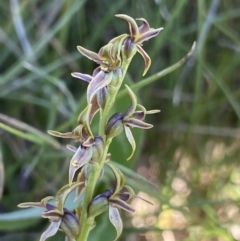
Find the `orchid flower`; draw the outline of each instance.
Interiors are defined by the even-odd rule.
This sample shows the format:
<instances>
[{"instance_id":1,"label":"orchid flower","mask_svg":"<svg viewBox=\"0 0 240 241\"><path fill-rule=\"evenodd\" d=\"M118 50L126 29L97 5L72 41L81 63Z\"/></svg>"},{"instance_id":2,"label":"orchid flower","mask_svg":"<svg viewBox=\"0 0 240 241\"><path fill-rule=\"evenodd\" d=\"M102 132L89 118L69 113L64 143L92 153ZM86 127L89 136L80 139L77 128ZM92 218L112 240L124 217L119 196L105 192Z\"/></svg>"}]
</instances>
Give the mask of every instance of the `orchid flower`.
<instances>
[{"instance_id":1,"label":"orchid flower","mask_svg":"<svg viewBox=\"0 0 240 241\"><path fill-rule=\"evenodd\" d=\"M132 152L130 156L129 156L127 160L128 160L132 157L134 153L136 148L136 144L130 128L136 127L137 128L145 129L149 129L153 127L154 126L150 124L143 121L145 118L146 114L154 114L160 112L160 110L152 110L148 111L141 105L137 103L137 97L131 89L126 85L125 85L132 102L130 106L126 112L124 114L119 112L114 114L109 120L106 129L106 134L108 138L112 138L117 135L121 133L124 128L125 132L125 133L128 140L132 147ZM138 106L140 110L136 110Z\"/></svg>"},{"instance_id":2,"label":"orchid flower","mask_svg":"<svg viewBox=\"0 0 240 241\"><path fill-rule=\"evenodd\" d=\"M93 75L94 76L86 75L88 74L83 74L79 72L75 72L71 74L72 76L83 80L89 83L87 90L87 99L88 103L96 103L96 98L94 98L97 92L103 88L110 84L111 81L113 76L113 72L108 72L102 71L100 67L94 70Z\"/></svg>"},{"instance_id":3,"label":"orchid flower","mask_svg":"<svg viewBox=\"0 0 240 241\"><path fill-rule=\"evenodd\" d=\"M77 148L74 147L69 145L67 147L71 150L75 152L70 162L69 169L69 184L71 184L72 183L76 172L85 165L91 161L92 162L97 164L98 161L101 157L103 153L104 147L103 139L99 136L95 136L94 138L94 142L90 143L89 142L89 146L85 146L81 145Z\"/></svg>"},{"instance_id":4,"label":"orchid flower","mask_svg":"<svg viewBox=\"0 0 240 241\"><path fill-rule=\"evenodd\" d=\"M107 87L111 81L113 76L113 72L107 73L103 71L101 71L100 67L99 67L94 70L92 77L91 75L83 74L79 72L75 72L71 74L72 76L83 80L89 83L87 90L87 97L88 103L91 103L93 107L92 108L93 116L98 110L100 106L103 110L106 100L108 93Z\"/></svg>"},{"instance_id":5,"label":"orchid flower","mask_svg":"<svg viewBox=\"0 0 240 241\"><path fill-rule=\"evenodd\" d=\"M143 42L148 40L158 35L158 33L164 28L160 28L156 29L150 28L149 23L143 18L138 18L135 20L139 20L143 22L141 26L139 27L134 19L127 15L121 14L114 15L127 21L128 22L129 30L130 34L128 39L126 41L125 39L126 45L136 44L137 50L142 56L144 60L145 64L143 75L145 75L149 68L151 64L151 60L147 53L143 50L142 45Z\"/></svg>"},{"instance_id":6,"label":"orchid flower","mask_svg":"<svg viewBox=\"0 0 240 241\"><path fill-rule=\"evenodd\" d=\"M133 191L130 187L126 186L124 186L124 182L125 182L123 174L121 173L119 169L110 164L108 164L109 166L112 170L116 179L116 183L115 187L113 191L107 190L100 194L95 197L92 201L89 207L89 215L92 216L96 216L100 214L108 209L109 211L109 219L111 223L112 223L116 230L117 234L114 240L114 241L121 235L123 227L122 221L118 210L119 208L129 212L134 212L134 210L127 202L134 196L134 192ZM125 188L127 191L125 192L121 191Z\"/></svg>"},{"instance_id":7,"label":"orchid flower","mask_svg":"<svg viewBox=\"0 0 240 241\"><path fill-rule=\"evenodd\" d=\"M41 236L40 241L44 241L48 238L56 234L57 231L59 230L63 231L66 235L69 241L75 241L78 234L79 234L80 228L78 218L75 214L64 207L64 202L65 204L66 199L73 189L78 187L83 184L79 182L77 183L72 183L71 187L68 184L62 187L58 192L55 197L49 196L43 199L39 202L28 202L19 204L18 207L22 208L37 207L43 208L46 210L42 214L42 218L48 218L51 222L48 228L43 232ZM49 203L50 199L51 200L55 201L55 205Z\"/></svg>"},{"instance_id":8,"label":"orchid flower","mask_svg":"<svg viewBox=\"0 0 240 241\"><path fill-rule=\"evenodd\" d=\"M127 34L123 34L113 39L106 45L101 48L98 53L95 53L80 46L77 47L78 51L85 56L100 65L101 70L105 72L109 72L118 68L121 66L121 56L120 54L123 41L127 38Z\"/></svg>"},{"instance_id":9,"label":"orchid flower","mask_svg":"<svg viewBox=\"0 0 240 241\"><path fill-rule=\"evenodd\" d=\"M80 142L83 146L88 146L94 143L94 137L91 130L90 125L90 124L92 120L91 112L92 108L92 104L89 104L81 113L78 118L78 122L77 120L78 125L72 132L62 133L57 131L49 130L48 131L49 134L57 137L64 138L70 138Z\"/></svg>"},{"instance_id":10,"label":"orchid flower","mask_svg":"<svg viewBox=\"0 0 240 241\"><path fill-rule=\"evenodd\" d=\"M89 209L89 216L96 216L100 214L105 211L109 210L109 219L111 223L112 223L116 230L117 234L114 241L121 235L123 227L122 221L119 213L118 209L121 209L131 213L135 211L128 203L133 197L139 198L151 204L151 203L147 201L136 195L132 188L125 184L125 179L123 174L118 168L111 164L107 162L107 164L112 171L115 177L116 183L113 191L109 190L106 190L102 193L98 195L94 198L90 204Z\"/></svg>"},{"instance_id":11,"label":"orchid flower","mask_svg":"<svg viewBox=\"0 0 240 241\"><path fill-rule=\"evenodd\" d=\"M93 76L88 75L77 72L72 73L73 77L79 78L89 82L87 90L87 99L88 103L92 103L95 95L99 90L105 87L111 83L113 76L113 71L114 71L121 67L121 49L123 41L127 38L127 34L123 34L113 39L106 45L101 48L97 54L80 46L77 47L78 51L88 58L92 60L100 65L93 74Z\"/></svg>"}]
</instances>

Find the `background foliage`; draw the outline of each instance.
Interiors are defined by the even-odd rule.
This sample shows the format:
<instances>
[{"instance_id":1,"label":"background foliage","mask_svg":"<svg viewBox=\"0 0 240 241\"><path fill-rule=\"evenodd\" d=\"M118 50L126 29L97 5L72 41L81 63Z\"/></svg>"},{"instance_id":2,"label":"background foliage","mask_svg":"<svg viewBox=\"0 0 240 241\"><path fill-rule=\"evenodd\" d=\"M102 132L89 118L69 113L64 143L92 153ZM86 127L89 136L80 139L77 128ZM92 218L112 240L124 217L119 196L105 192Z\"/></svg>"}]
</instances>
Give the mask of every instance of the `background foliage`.
<instances>
[{"instance_id":1,"label":"background foliage","mask_svg":"<svg viewBox=\"0 0 240 241\"><path fill-rule=\"evenodd\" d=\"M71 72L76 71L90 73L96 67L94 63L84 58L76 50L77 44L96 51L116 35L127 32L127 27L124 21L113 16L119 13L146 18L153 28L165 27L159 36L144 44L144 48L152 59L152 65L146 77L150 77L181 59L188 51L196 39L198 48L184 66L146 86L138 89L139 100L149 109L162 109L160 114L148 117L155 128L145 132L145 137L138 131L139 153L129 162L124 161L131 151L125 139L120 137L112 148L114 161L118 162L127 177L127 181L137 190L142 191L140 195L153 202L153 207L134 199L132 204L137 212L132 217L123 213L125 228L121 240L157 240L171 241L180 240L192 241L199 240L240 240L240 216L239 212L240 190L239 142L240 136L239 122L240 118L240 70L239 66L240 48L240 5L238 1L202 0L133 0L112 1L108 0L74 0L70 1L58 0L47 1L33 0L0 1L1 16L0 37L0 171L0 237L1 241L16 240L37 240L48 224L46 220L39 219L39 212L30 210L17 210L16 205L21 202L30 201L38 201L45 196L54 194L67 180L67 168L70 155L64 148L65 141L57 140L47 135L46 130L51 129L62 131L71 130L84 103L86 84L70 76ZM97 226L90 239L112 240L115 232L103 215L97 221ZM136 56L132 63L126 80L132 85L141 81L143 62L140 56ZM158 186L160 191L154 191L139 176L135 176L131 169L136 171ZM117 105L121 108L128 103L128 99L121 97ZM103 189L109 185L109 176L98 189ZM63 240L63 235L60 233L49 240Z\"/></svg>"}]
</instances>

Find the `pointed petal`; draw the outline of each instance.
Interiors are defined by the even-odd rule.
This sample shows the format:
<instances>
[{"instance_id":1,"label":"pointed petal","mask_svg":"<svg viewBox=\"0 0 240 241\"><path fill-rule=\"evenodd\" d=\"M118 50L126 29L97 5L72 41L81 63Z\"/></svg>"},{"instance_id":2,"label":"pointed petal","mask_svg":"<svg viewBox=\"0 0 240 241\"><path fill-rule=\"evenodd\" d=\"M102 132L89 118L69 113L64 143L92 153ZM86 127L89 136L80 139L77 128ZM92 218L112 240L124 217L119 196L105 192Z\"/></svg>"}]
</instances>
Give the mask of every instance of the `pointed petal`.
<instances>
[{"instance_id":1,"label":"pointed petal","mask_svg":"<svg viewBox=\"0 0 240 241\"><path fill-rule=\"evenodd\" d=\"M99 89L100 89L106 86L111 82L113 73L111 72L105 73L107 72L101 71L92 79L92 80L89 84L87 90L87 97L88 103L91 103L91 101L93 97Z\"/></svg>"},{"instance_id":2,"label":"pointed petal","mask_svg":"<svg viewBox=\"0 0 240 241\"><path fill-rule=\"evenodd\" d=\"M72 158L70 162L69 173L69 183L71 186L72 182L72 181L77 170L87 163L88 162L89 162L92 156L92 149L90 148L81 148L81 145L77 150L73 157Z\"/></svg>"},{"instance_id":3,"label":"pointed petal","mask_svg":"<svg viewBox=\"0 0 240 241\"><path fill-rule=\"evenodd\" d=\"M76 190L76 196L74 200L74 203L82 193L85 187L85 183L83 182L81 182L79 186Z\"/></svg>"},{"instance_id":4,"label":"pointed petal","mask_svg":"<svg viewBox=\"0 0 240 241\"><path fill-rule=\"evenodd\" d=\"M59 222L51 222L51 223L47 229L41 236L40 241L44 241L48 238L56 234L60 226L61 220L57 221Z\"/></svg>"},{"instance_id":5,"label":"pointed petal","mask_svg":"<svg viewBox=\"0 0 240 241\"><path fill-rule=\"evenodd\" d=\"M81 194L85 187L86 181L87 183L87 178L84 171L83 170L82 168L77 177L77 178L76 182L79 183L81 183L81 185L79 185L76 189L76 196L74 200L74 203Z\"/></svg>"},{"instance_id":6,"label":"pointed petal","mask_svg":"<svg viewBox=\"0 0 240 241\"><path fill-rule=\"evenodd\" d=\"M62 219L63 215L63 212L59 212L61 211L57 209L53 210L51 210L49 211L43 212L41 216L44 218L48 218L51 222L57 222Z\"/></svg>"},{"instance_id":7,"label":"pointed petal","mask_svg":"<svg viewBox=\"0 0 240 241\"><path fill-rule=\"evenodd\" d=\"M86 147L91 147L95 142L94 138L93 137L89 137L87 140L82 143L82 146L88 148Z\"/></svg>"},{"instance_id":8,"label":"pointed petal","mask_svg":"<svg viewBox=\"0 0 240 241\"><path fill-rule=\"evenodd\" d=\"M92 80L92 76L87 74L83 74L79 72L74 72L70 74L72 75L70 76L72 76L79 79L83 80L87 82L90 82Z\"/></svg>"},{"instance_id":9,"label":"pointed petal","mask_svg":"<svg viewBox=\"0 0 240 241\"><path fill-rule=\"evenodd\" d=\"M52 130L49 130L47 131L50 135L62 138L75 138L75 137L72 132L63 133Z\"/></svg>"},{"instance_id":10,"label":"pointed petal","mask_svg":"<svg viewBox=\"0 0 240 241\"><path fill-rule=\"evenodd\" d=\"M143 33L147 32L148 30L149 32L150 27L148 22L143 18L137 18L135 19L143 22L141 26L139 27L139 31L140 35Z\"/></svg>"},{"instance_id":11,"label":"pointed petal","mask_svg":"<svg viewBox=\"0 0 240 241\"><path fill-rule=\"evenodd\" d=\"M108 43L108 44L104 46L99 50L98 54L102 61L101 60L101 64L100 66L101 70L105 72L109 72L112 71L112 66L114 66L114 61L115 63L114 57L113 59L111 53L113 46L113 44L112 43Z\"/></svg>"},{"instance_id":12,"label":"pointed petal","mask_svg":"<svg viewBox=\"0 0 240 241\"><path fill-rule=\"evenodd\" d=\"M72 132L73 136L81 142L83 138L83 134L82 134L84 126L79 120L80 116L81 118L82 112L78 118L78 122L77 120L78 124L78 126L74 128L74 130Z\"/></svg>"},{"instance_id":13,"label":"pointed petal","mask_svg":"<svg viewBox=\"0 0 240 241\"><path fill-rule=\"evenodd\" d=\"M111 206L112 206L123 209L124 210L128 212L133 212L135 211L129 204L122 200L118 199L111 199L113 198L109 199L110 204L111 202Z\"/></svg>"},{"instance_id":14,"label":"pointed petal","mask_svg":"<svg viewBox=\"0 0 240 241\"><path fill-rule=\"evenodd\" d=\"M94 77L101 71L102 71L100 66L95 69L94 70L92 76L93 77Z\"/></svg>"},{"instance_id":15,"label":"pointed petal","mask_svg":"<svg viewBox=\"0 0 240 241\"><path fill-rule=\"evenodd\" d=\"M89 117L89 122L91 123L93 118L98 111L99 111L99 105L98 100L96 94L92 99L91 104L92 104ZM104 87L103 89L105 89Z\"/></svg>"},{"instance_id":16,"label":"pointed petal","mask_svg":"<svg viewBox=\"0 0 240 241\"><path fill-rule=\"evenodd\" d=\"M93 137L93 136L90 126L90 117L92 106L91 102L81 113L78 118L77 122L79 125L83 125L83 127L80 127L80 132L82 133L84 129L87 133L86 134L91 137Z\"/></svg>"},{"instance_id":17,"label":"pointed petal","mask_svg":"<svg viewBox=\"0 0 240 241\"><path fill-rule=\"evenodd\" d=\"M109 209L109 219L111 223L112 223L116 230L117 235L116 236L114 240L113 241L117 240L118 238L121 234L123 229L123 226L121 218L119 212L117 208L113 207L110 204Z\"/></svg>"},{"instance_id":18,"label":"pointed petal","mask_svg":"<svg viewBox=\"0 0 240 241\"><path fill-rule=\"evenodd\" d=\"M75 174L78 170L79 169L81 168L78 166L70 165L69 168L69 184L70 186L73 180L75 175Z\"/></svg>"},{"instance_id":19,"label":"pointed petal","mask_svg":"<svg viewBox=\"0 0 240 241\"><path fill-rule=\"evenodd\" d=\"M138 36L139 34L138 26L135 21L134 19L127 15L123 14L119 14L115 15L115 16L123 19L127 21L128 23L130 33L131 37Z\"/></svg>"},{"instance_id":20,"label":"pointed petal","mask_svg":"<svg viewBox=\"0 0 240 241\"><path fill-rule=\"evenodd\" d=\"M109 42L109 43L105 45L99 50L98 54L102 61L103 64L105 62L106 65L111 64L114 60L114 56L110 56L112 55L110 54L113 47L113 43Z\"/></svg>"},{"instance_id":21,"label":"pointed petal","mask_svg":"<svg viewBox=\"0 0 240 241\"><path fill-rule=\"evenodd\" d=\"M45 206L40 202L24 202L26 203L21 203L17 205L19 208L23 208L36 207L45 208Z\"/></svg>"},{"instance_id":22,"label":"pointed petal","mask_svg":"<svg viewBox=\"0 0 240 241\"><path fill-rule=\"evenodd\" d=\"M149 129L153 127L153 125L134 118L129 118L128 120L124 121L124 125L128 126L129 127L134 127L144 129Z\"/></svg>"},{"instance_id":23,"label":"pointed petal","mask_svg":"<svg viewBox=\"0 0 240 241\"><path fill-rule=\"evenodd\" d=\"M113 197L117 192L121 191L120 190L123 186L125 182L125 179L123 173L115 166L110 163L107 163L108 167L109 166L113 173L115 177L116 181L116 185L114 189L114 191L112 195Z\"/></svg>"},{"instance_id":24,"label":"pointed petal","mask_svg":"<svg viewBox=\"0 0 240 241\"><path fill-rule=\"evenodd\" d=\"M91 51L84 48L80 46L77 46L78 51L85 56L90 59L99 64L101 63L101 59L99 57L97 53Z\"/></svg>"},{"instance_id":25,"label":"pointed petal","mask_svg":"<svg viewBox=\"0 0 240 241\"><path fill-rule=\"evenodd\" d=\"M77 148L74 146L68 144L67 146L66 144L66 148L69 150L73 152L76 152Z\"/></svg>"},{"instance_id":26,"label":"pointed petal","mask_svg":"<svg viewBox=\"0 0 240 241\"><path fill-rule=\"evenodd\" d=\"M132 116L137 106L137 98L136 94L132 91L128 85L125 85L126 88L129 96L131 99L131 105L126 112L124 116L124 120L130 118L128 117Z\"/></svg>"},{"instance_id":27,"label":"pointed petal","mask_svg":"<svg viewBox=\"0 0 240 241\"><path fill-rule=\"evenodd\" d=\"M83 172L83 168L80 173L79 171L79 174L78 174L76 182L79 183L77 182L85 183L87 179L87 178L84 171Z\"/></svg>"},{"instance_id":28,"label":"pointed petal","mask_svg":"<svg viewBox=\"0 0 240 241\"><path fill-rule=\"evenodd\" d=\"M160 110L154 109L156 110L152 110L146 111L146 114L153 114L161 112Z\"/></svg>"},{"instance_id":29,"label":"pointed petal","mask_svg":"<svg viewBox=\"0 0 240 241\"><path fill-rule=\"evenodd\" d=\"M118 66L117 65L116 63L115 67L118 67L119 67L121 63L121 57L120 55L123 42L128 36L127 34L123 34L121 35L117 37L116 37L109 42L114 44L113 45L111 52L111 58L115 60L114 61L118 63Z\"/></svg>"},{"instance_id":30,"label":"pointed petal","mask_svg":"<svg viewBox=\"0 0 240 241\"><path fill-rule=\"evenodd\" d=\"M141 54L144 60L145 67L144 69L143 76L145 75L149 68L151 64L151 60L147 53L146 53L140 45L137 45L138 52Z\"/></svg>"},{"instance_id":31,"label":"pointed petal","mask_svg":"<svg viewBox=\"0 0 240 241\"><path fill-rule=\"evenodd\" d=\"M134 153L136 148L136 144L133 136L129 127L125 126L124 127L126 135L127 138L132 147L132 152L130 156L129 156L127 160L131 159L131 157L132 157Z\"/></svg>"},{"instance_id":32,"label":"pointed petal","mask_svg":"<svg viewBox=\"0 0 240 241\"><path fill-rule=\"evenodd\" d=\"M147 41L152 38L158 35L161 30L163 30L163 28L160 28L156 29L150 29L150 30L146 32L141 34L139 37L139 38L136 39L135 43L140 44L144 42L145 41Z\"/></svg>"},{"instance_id":33,"label":"pointed petal","mask_svg":"<svg viewBox=\"0 0 240 241\"><path fill-rule=\"evenodd\" d=\"M139 104L138 103L138 108L142 110L140 111L142 111L146 114L153 114L161 112L159 111L161 110L156 109L152 110L148 110L148 112L145 107Z\"/></svg>"},{"instance_id":34,"label":"pointed petal","mask_svg":"<svg viewBox=\"0 0 240 241\"><path fill-rule=\"evenodd\" d=\"M121 47L123 40L124 42L125 38L129 37L128 36L127 34L123 34L121 35L120 35L112 39L109 43L114 43L112 44L120 43L120 46L118 46L118 50L117 53L119 53L121 49L122 45Z\"/></svg>"}]
</instances>

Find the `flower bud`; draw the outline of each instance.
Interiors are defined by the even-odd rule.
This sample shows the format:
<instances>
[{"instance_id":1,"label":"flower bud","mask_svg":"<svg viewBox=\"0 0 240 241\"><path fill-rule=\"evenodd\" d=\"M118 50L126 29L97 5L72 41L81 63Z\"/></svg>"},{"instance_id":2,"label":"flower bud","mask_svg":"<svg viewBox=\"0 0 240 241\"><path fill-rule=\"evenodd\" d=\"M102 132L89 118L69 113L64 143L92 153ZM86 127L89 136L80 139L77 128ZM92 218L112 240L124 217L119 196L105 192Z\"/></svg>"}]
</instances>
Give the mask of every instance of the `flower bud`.
<instances>
[{"instance_id":1,"label":"flower bud","mask_svg":"<svg viewBox=\"0 0 240 241\"><path fill-rule=\"evenodd\" d=\"M109 95L107 87L104 87L101 89L96 93L97 97L97 102L101 109L104 109Z\"/></svg>"},{"instance_id":2,"label":"flower bud","mask_svg":"<svg viewBox=\"0 0 240 241\"><path fill-rule=\"evenodd\" d=\"M122 132L124 128L122 120L123 118L123 114L119 112L118 112L114 114L109 120L106 127L105 133L107 137L108 138L112 138L118 135Z\"/></svg>"},{"instance_id":3,"label":"flower bud","mask_svg":"<svg viewBox=\"0 0 240 241\"><path fill-rule=\"evenodd\" d=\"M95 136L94 141L95 142L93 146L92 147L92 160L96 162L98 162L98 161L101 157L103 153L104 149L104 144L103 140L101 136Z\"/></svg>"},{"instance_id":4,"label":"flower bud","mask_svg":"<svg viewBox=\"0 0 240 241\"><path fill-rule=\"evenodd\" d=\"M108 84L108 88L110 88L110 93L111 91L111 89L115 87L117 87L118 88L121 81L122 84L122 79L123 75L122 68L120 67L118 68L117 69L113 71L113 74L112 79L109 85Z\"/></svg>"},{"instance_id":5,"label":"flower bud","mask_svg":"<svg viewBox=\"0 0 240 241\"><path fill-rule=\"evenodd\" d=\"M89 217L95 217L108 210L109 204L108 199L111 195L112 194L111 191L107 190L101 194L97 195L92 201L89 206L88 213L89 213Z\"/></svg>"},{"instance_id":6,"label":"flower bud","mask_svg":"<svg viewBox=\"0 0 240 241\"><path fill-rule=\"evenodd\" d=\"M137 51L137 47L135 43L134 42L130 36L129 38L128 38L124 41L122 51L124 58L129 59L131 59Z\"/></svg>"},{"instance_id":7,"label":"flower bud","mask_svg":"<svg viewBox=\"0 0 240 241\"><path fill-rule=\"evenodd\" d=\"M68 236L69 240L75 240L80 231L80 226L77 217L73 213L66 209L64 209L64 218L63 216L62 221L60 227L63 232Z\"/></svg>"}]
</instances>

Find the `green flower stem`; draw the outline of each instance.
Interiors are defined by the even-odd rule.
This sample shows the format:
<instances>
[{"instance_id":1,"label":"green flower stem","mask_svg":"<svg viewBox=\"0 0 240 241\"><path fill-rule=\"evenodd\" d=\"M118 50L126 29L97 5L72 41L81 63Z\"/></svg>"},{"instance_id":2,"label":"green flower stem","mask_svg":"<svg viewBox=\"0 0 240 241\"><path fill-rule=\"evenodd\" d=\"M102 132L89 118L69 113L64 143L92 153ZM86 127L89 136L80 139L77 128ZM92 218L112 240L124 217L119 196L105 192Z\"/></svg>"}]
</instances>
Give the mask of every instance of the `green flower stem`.
<instances>
[{"instance_id":1,"label":"green flower stem","mask_svg":"<svg viewBox=\"0 0 240 241\"><path fill-rule=\"evenodd\" d=\"M94 222L94 218L90 217L90 218L86 217L89 215L87 213L89 204L93 198L93 195L98 178L103 167L105 162L109 147L111 143L112 139L109 139L105 144L104 152L102 157L98 164L100 165L96 165L94 169L89 172L87 184L85 188L83 206L82 206L80 223L81 227L81 230L79 235L77 239L77 241L87 241L88 236L90 231L93 226ZM116 99L116 96L120 88L124 78L129 65L131 61L133 56L136 54L136 50L135 50L131 52L131 57L127 59L123 57L122 68L123 73L122 78L118 80L117 86L114 88L115 92L110 95L108 99L104 109L101 113L99 127L99 133L103 138L105 142L106 140L105 133L105 129L108 119L109 113Z\"/></svg>"},{"instance_id":2,"label":"green flower stem","mask_svg":"<svg viewBox=\"0 0 240 241\"><path fill-rule=\"evenodd\" d=\"M89 173L87 184L85 188L83 206L82 206L80 223L81 225L81 229L79 237L78 236L77 241L86 241L88 236L89 232L93 226L94 222L94 218L90 217L89 219L87 213L89 204L91 201L93 197L94 190L99 176L105 161L109 146L111 142L110 141L106 143L103 155L99 163L99 165L94 166L94 167Z\"/></svg>"},{"instance_id":3,"label":"green flower stem","mask_svg":"<svg viewBox=\"0 0 240 241\"><path fill-rule=\"evenodd\" d=\"M118 83L116 87L115 88L115 92L110 95L104 109L101 113L99 127L99 135L103 137L104 141L105 139L105 128L109 117L109 113L116 99L116 97L121 86L125 76L130 63L133 56L135 55L136 51L134 51L132 57L128 59L124 59L123 57L122 68L123 74L121 79L118 80Z\"/></svg>"}]
</instances>

